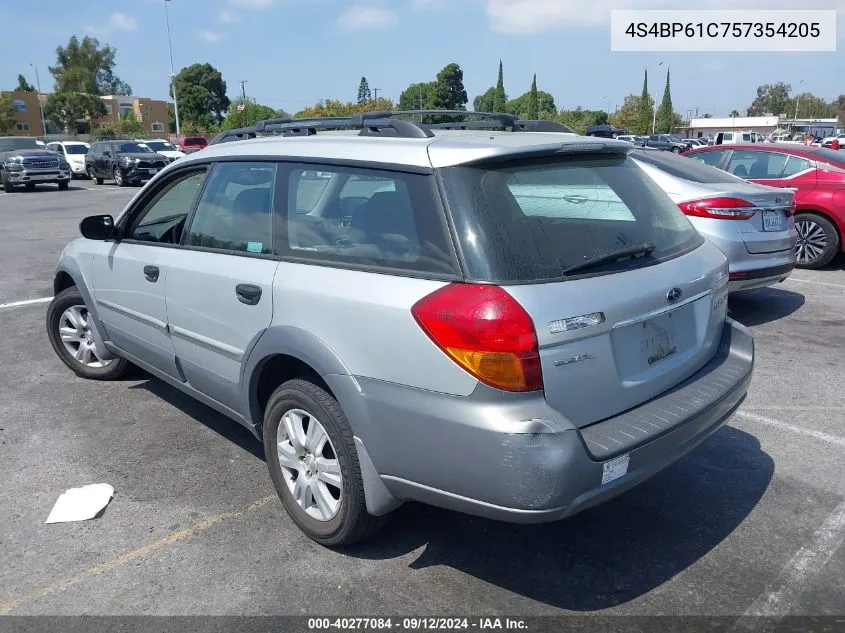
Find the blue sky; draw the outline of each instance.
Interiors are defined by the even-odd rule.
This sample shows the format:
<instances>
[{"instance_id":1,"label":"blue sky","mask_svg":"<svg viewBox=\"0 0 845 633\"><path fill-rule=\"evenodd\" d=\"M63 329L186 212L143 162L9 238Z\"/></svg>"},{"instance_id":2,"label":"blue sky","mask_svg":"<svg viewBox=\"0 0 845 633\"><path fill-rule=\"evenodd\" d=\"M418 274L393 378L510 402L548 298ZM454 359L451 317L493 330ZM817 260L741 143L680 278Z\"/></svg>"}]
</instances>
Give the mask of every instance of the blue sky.
<instances>
[{"instance_id":1,"label":"blue sky","mask_svg":"<svg viewBox=\"0 0 845 633\"><path fill-rule=\"evenodd\" d=\"M677 0L335 0L173 0L168 3L176 68L207 61L222 71L230 96L240 93L239 80L246 79L246 94L264 104L294 112L323 98L355 99L359 79L364 74L381 95L396 99L408 83L432 80L440 68L453 61L461 65L470 100L495 82L499 58L504 62L506 91L512 98L529 89L532 74L537 72L539 88L552 93L558 106L614 110L628 94L641 92L643 67L649 68L651 95L662 96L666 65L672 68L672 93L675 109L685 116L690 109L726 116L731 109L743 110L752 102L758 84L784 81L830 100L845 91L844 0L710 0L704 5ZM23 12L4 11L4 52L0 60L0 89L12 89L20 72L36 83L32 64L38 66L43 91L53 85L47 67L55 61L55 47L65 44L71 35L93 35L117 48L117 74L132 86L137 96L166 97L169 65L163 0L136 0L132 2L40 0ZM706 8L839 8L839 52L813 53L625 53L609 51L609 11L613 8Z\"/></svg>"}]
</instances>

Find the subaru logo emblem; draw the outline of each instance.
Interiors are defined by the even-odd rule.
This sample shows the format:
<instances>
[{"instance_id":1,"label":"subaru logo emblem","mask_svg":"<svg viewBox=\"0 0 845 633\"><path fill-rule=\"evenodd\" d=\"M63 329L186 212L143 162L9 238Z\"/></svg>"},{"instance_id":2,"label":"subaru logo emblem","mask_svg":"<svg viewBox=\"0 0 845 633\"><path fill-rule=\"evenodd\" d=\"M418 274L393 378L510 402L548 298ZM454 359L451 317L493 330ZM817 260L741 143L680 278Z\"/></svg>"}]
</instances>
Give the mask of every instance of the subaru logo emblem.
<instances>
[{"instance_id":1,"label":"subaru logo emblem","mask_svg":"<svg viewBox=\"0 0 845 633\"><path fill-rule=\"evenodd\" d=\"M666 298L669 303L675 303L682 297L682 291L679 287L675 287L668 291Z\"/></svg>"}]
</instances>

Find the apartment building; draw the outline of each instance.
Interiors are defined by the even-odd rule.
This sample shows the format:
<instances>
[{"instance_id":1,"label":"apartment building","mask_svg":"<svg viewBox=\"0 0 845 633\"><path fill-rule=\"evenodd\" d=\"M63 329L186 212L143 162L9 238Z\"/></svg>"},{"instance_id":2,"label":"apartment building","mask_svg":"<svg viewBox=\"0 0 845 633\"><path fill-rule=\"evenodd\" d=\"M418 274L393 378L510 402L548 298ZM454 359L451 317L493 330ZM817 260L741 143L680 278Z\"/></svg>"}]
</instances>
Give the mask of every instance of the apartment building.
<instances>
[{"instance_id":1,"label":"apartment building","mask_svg":"<svg viewBox=\"0 0 845 633\"><path fill-rule=\"evenodd\" d=\"M119 117L132 113L141 124L145 132L151 134L167 134L169 118L167 102L144 97L111 95L101 97L106 107L106 115L91 122L94 128L107 126L119 120ZM1 93L10 97L15 111L16 123L16 133L23 136L45 136L45 131L42 126L39 98L42 106L50 95L19 91L5 91ZM46 121L46 135L64 134L53 123ZM90 131L87 122L80 121L75 133L86 134Z\"/></svg>"}]
</instances>

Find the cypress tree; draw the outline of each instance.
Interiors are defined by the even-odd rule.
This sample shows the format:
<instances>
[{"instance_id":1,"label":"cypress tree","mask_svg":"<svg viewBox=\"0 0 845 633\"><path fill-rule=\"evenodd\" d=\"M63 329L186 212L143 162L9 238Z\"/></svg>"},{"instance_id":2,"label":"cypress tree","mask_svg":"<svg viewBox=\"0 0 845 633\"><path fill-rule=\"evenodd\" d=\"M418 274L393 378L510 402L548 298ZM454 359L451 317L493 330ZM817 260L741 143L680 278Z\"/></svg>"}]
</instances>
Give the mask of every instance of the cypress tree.
<instances>
[{"instance_id":1,"label":"cypress tree","mask_svg":"<svg viewBox=\"0 0 845 633\"><path fill-rule=\"evenodd\" d=\"M534 74L528 101L528 119L538 119L538 95L536 78L536 74Z\"/></svg>"}]
</instances>

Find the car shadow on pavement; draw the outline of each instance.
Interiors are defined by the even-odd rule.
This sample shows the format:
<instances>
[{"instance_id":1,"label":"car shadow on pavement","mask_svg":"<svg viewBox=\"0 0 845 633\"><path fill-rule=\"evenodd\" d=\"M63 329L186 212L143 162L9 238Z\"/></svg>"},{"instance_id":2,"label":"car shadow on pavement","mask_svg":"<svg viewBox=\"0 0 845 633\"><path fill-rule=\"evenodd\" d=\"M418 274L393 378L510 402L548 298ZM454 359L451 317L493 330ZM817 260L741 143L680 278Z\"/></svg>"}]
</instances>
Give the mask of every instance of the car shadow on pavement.
<instances>
[{"instance_id":1,"label":"car shadow on pavement","mask_svg":"<svg viewBox=\"0 0 845 633\"><path fill-rule=\"evenodd\" d=\"M801 308L805 302L805 296L799 293L774 287L769 287L746 291L730 295L729 300L729 315L746 326L756 326L778 320L792 314Z\"/></svg>"},{"instance_id":2,"label":"car shadow on pavement","mask_svg":"<svg viewBox=\"0 0 845 633\"><path fill-rule=\"evenodd\" d=\"M259 459L264 460L263 444L251 432L241 425L164 382L148 374L143 370L133 366L130 373L135 374L135 379L147 378L142 382L130 386L129 389L143 389L155 396L167 402L195 420Z\"/></svg>"},{"instance_id":3,"label":"car shadow on pavement","mask_svg":"<svg viewBox=\"0 0 845 633\"><path fill-rule=\"evenodd\" d=\"M725 427L704 445L659 475L616 499L560 522L533 526L505 524L411 503L400 508L385 528L369 540L344 550L345 554L366 559L384 560L404 556L424 545L425 551L409 565L413 570L445 565L491 584L551 606L574 611L589 612L624 604L662 585L706 555L740 526L765 493L774 472L773 459L761 450L757 438L732 427Z\"/></svg>"}]
</instances>

